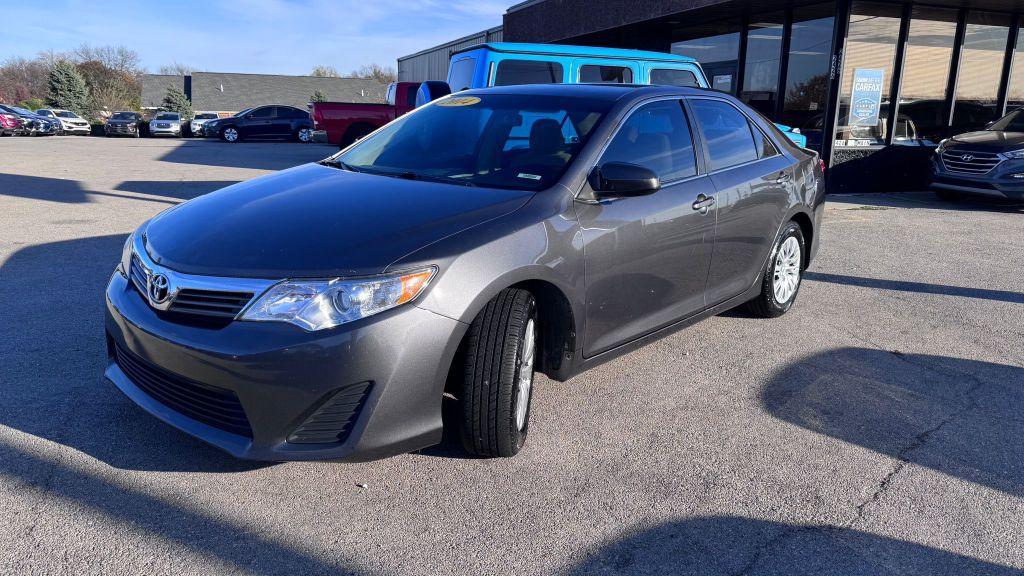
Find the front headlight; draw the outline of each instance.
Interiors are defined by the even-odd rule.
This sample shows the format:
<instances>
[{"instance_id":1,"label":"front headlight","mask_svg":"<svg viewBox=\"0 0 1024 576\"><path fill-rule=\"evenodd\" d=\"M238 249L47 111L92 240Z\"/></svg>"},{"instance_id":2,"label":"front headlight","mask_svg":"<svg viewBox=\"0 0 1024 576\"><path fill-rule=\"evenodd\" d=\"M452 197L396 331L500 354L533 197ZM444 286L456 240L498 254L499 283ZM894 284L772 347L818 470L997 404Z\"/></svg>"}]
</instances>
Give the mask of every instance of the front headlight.
<instances>
[{"instance_id":1,"label":"front headlight","mask_svg":"<svg viewBox=\"0 0 1024 576\"><path fill-rule=\"evenodd\" d=\"M133 243L135 236L134 232L129 235L123 247L119 267L119 272L126 278L130 278L131 262L133 255Z\"/></svg>"},{"instance_id":2,"label":"front headlight","mask_svg":"<svg viewBox=\"0 0 1024 576\"><path fill-rule=\"evenodd\" d=\"M415 300L426 287L436 272L436 266L422 269L368 278L319 280L290 280L274 285L243 313L241 320L289 322L308 331L326 329L373 315Z\"/></svg>"},{"instance_id":3,"label":"front headlight","mask_svg":"<svg viewBox=\"0 0 1024 576\"><path fill-rule=\"evenodd\" d=\"M1024 149L1020 149L1018 150L1014 150L1001 153L1005 158L1010 159L1024 159Z\"/></svg>"}]
</instances>

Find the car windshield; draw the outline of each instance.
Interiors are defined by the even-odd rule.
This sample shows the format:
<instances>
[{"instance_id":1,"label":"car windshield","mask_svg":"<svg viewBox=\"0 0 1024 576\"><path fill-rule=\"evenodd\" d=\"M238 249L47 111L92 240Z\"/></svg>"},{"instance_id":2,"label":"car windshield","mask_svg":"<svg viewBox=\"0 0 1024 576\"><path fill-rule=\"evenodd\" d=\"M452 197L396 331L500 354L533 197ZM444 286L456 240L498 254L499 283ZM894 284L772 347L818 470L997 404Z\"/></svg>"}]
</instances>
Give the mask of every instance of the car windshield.
<instances>
[{"instance_id":1,"label":"car windshield","mask_svg":"<svg viewBox=\"0 0 1024 576\"><path fill-rule=\"evenodd\" d=\"M345 152L333 157L327 161L357 171L406 178L449 182L473 186L538 190L552 185L563 173L581 149L610 106L611 102L577 97L535 96L508 94L455 95L442 99L400 118Z\"/></svg>"},{"instance_id":2,"label":"car windshield","mask_svg":"<svg viewBox=\"0 0 1024 576\"><path fill-rule=\"evenodd\" d=\"M134 120L135 118L134 114L130 113L115 113L111 118L111 120Z\"/></svg>"},{"instance_id":3,"label":"car windshield","mask_svg":"<svg viewBox=\"0 0 1024 576\"><path fill-rule=\"evenodd\" d=\"M240 117L244 115L250 111L254 109L252 108L247 108L235 114L234 117Z\"/></svg>"},{"instance_id":4,"label":"car windshield","mask_svg":"<svg viewBox=\"0 0 1024 576\"><path fill-rule=\"evenodd\" d=\"M196 114L194 118L197 119L201 120L205 120L217 118L217 114L213 113L199 113L201 114Z\"/></svg>"},{"instance_id":5,"label":"car windshield","mask_svg":"<svg viewBox=\"0 0 1024 576\"><path fill-rule=\"evenodd\" d=\"M155 119L157 120L174 121L178 121L180 117L177 113L161 113L156 115Z\"/></svg>"},{"instance_id":6,"label":"car windshield","mask_svg":"<svg viewBox=\"0 0 1024 576\"><path fill-rule=\"evenodd\" d=\"M68 111L61 111L56 113L57 117L68 118L79 118L75 113Z\"/></svg>"},{"instance_id":7,"label":"car windshield","mask_svg":"<svg viewBox=\"0 0 1024 576\"><path fill-rule=\"evenodd\" d=\"M1024 109L1018 109L993 122L987 129L994 131L1019 132L1024 132Z\"/></svg>"},{"instance_id":8,"label":"car windshield","mask_svg":"<svg viewBox=\"0 0 1024 576\"><path fill-rule=\"evenodd\" d=\"M34 113L26 109L18 107L11 107L11 109L20 114L25 115L34 115Z\"/></svg>"}]
</instances>

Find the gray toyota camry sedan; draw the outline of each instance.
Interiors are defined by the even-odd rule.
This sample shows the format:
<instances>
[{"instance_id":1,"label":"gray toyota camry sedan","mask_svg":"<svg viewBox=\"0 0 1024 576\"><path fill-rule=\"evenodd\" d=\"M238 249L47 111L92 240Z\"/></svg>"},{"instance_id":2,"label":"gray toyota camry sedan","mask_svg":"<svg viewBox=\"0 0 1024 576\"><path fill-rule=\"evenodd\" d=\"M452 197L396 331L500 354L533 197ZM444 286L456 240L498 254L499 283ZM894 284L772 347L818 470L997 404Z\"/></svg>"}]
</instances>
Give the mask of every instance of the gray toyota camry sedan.
<instances>
[{"instance_id":1,"label":"gray toyota camry sedan","mask_svg":"<svg viewBox=\"0 0 1024 576\"><path fill-rule=\"evenodd\" d=\"M145 223L129 237L106 292L107 378L153 416L238 457L274 461L317 459L365 461L440 443L443 425L460 435L467 451L480 456L512 456L523 447L529 429L531 392L536 371L560 381L710 315L743 305L758 317L779 317L796 302L803 272L817 250L823 206L823 168L815 153L796 147L771 123L729 95L699 89L608 85L545 85L472 90L445 97L400 118L332 157L222 189L174 207ZM459 404L458 417L441 418L445 395Z\"/></svg>"}]
</instances>

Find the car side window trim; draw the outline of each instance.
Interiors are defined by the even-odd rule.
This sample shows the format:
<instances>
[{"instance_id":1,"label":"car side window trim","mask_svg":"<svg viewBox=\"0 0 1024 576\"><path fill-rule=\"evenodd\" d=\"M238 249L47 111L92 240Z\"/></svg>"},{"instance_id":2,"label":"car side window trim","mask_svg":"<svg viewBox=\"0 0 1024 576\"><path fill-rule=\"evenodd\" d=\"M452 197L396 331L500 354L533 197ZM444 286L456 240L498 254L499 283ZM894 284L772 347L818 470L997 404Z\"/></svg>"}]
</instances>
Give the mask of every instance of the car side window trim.
<instances>
[{"instance_id":1,"label":"car side window trim","mask_svg":"<svg viewBox=\"0 0 1024 576\"><path fill-rule=\"evenodd\" d=\"M778 156L789 157L784 154L779 146L775 145L774 141L769 138L769 142L771 142L776 151L774 155L762 158L758 158L748 161L722 168L715 169L711 163L709 153L703 145L701 147L705 162L708 169L706 174L711 175L732 170L741 167L747 166L772 159ZM686 104L687 114L692 114L689 102L695 100L709 100L723 103L729 105L742 115L747 120L748 128L752 126L764 134L764 132L744 111L728 100L703 95L701 96L687 96L681 97ZM702 143L705 139L702 127L697 122L697 128L700 133L700 139Z\"/></svg>"}]
</instances>

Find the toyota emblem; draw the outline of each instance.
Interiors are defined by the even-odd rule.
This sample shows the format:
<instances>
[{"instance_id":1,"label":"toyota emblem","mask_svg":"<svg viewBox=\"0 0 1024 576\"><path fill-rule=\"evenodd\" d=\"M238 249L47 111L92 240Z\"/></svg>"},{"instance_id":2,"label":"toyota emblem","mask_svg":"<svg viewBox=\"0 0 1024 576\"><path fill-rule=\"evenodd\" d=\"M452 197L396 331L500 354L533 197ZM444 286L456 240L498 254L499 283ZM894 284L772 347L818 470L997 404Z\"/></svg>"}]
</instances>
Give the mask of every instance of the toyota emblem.
<instances>
[{"instance_id":1,"label":"toyota emblem","mask_svg":"<svg viewBox=\"0 0 1024 576\"><path fill-rule=\"evenodd\" d=\"M150 300L154 304L164 304L168 299L170 294L168 277L161 273L156 273L151 276L149 280L148 291Z\"/></svg>"},{"instance_id":2,"label":"toyota emblem","mask_svg":"<svg viewBox=\"0 0 1024 576\"><path fill-rule=\"evenodd\" d=\"M964 154L961 158L964 162L969 162L973 161L975 157L973 155L969 154Z\"/></svg>"}]
</instances>

